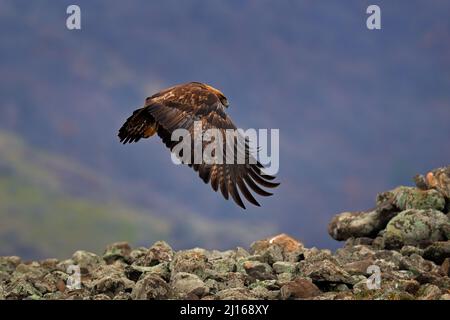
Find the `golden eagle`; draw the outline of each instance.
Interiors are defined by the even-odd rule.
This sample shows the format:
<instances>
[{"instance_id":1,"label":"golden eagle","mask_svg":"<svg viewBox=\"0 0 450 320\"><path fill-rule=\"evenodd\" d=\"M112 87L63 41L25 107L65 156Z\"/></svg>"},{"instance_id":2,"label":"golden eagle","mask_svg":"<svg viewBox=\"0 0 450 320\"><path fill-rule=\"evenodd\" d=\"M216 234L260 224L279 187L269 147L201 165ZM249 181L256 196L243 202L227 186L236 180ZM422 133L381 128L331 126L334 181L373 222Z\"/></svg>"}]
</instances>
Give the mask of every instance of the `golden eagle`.
<instances>
[{"instance_id":1,"label":"golden eagle","mask_svg":"<svg viewBox=\"0 0 450 320\"><path fill-rule=\"evenodd\" d=\"M148 138L157 133L167 147L172 151L178 142L171 139L172 133L177 129L185 129L192 133L194 129L194 121L200 121L203 130L218 129L224 136L227 129L237 130L230 117L224 112L228 105L227 99L222 92L206 84L197 82L190 82L165 89L147 98L143 107L133 112L120 129L118 136L124 144L138 141L142 138ZM248 201L256 206L260 206L249 189L262 196L268 196L273 195L260 187L275 188L280 184L272 181L276 177L263 173L264 166L253 158L253 162L249 161L233 163L224 162L220 163L199 163L191 162L187 164L198 172L201 179L206 183L210 182L214 192L220 188L223 198L228 199L230 195L239 206L245 209L245 205L241 199L239 190ZM251 158L250 152L245 148L246 160ZM249 140L244 140L247 148Z\"/></svg>"}]
</instances>

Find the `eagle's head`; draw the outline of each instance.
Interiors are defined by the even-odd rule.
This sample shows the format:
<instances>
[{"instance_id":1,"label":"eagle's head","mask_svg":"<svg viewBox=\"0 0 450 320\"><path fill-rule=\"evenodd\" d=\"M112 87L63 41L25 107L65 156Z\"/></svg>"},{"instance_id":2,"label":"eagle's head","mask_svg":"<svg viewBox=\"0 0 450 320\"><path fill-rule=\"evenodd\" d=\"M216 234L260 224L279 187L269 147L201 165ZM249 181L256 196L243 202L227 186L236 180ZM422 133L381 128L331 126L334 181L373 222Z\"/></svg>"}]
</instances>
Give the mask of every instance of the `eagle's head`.
<instances>
[{"instance_id":1,"label":"eagle's head","mask_svg":"<svg viewBox=\"0 0 450 320\"><path fill-rule=\"evenodd\" d=\"M222 104L223 105L228 108L229 104L228 100L227 99L223 93L219 90L209 85L205 84L204 84L208 90L215 94L219 99Z\"/></svg>"}]
</instances>

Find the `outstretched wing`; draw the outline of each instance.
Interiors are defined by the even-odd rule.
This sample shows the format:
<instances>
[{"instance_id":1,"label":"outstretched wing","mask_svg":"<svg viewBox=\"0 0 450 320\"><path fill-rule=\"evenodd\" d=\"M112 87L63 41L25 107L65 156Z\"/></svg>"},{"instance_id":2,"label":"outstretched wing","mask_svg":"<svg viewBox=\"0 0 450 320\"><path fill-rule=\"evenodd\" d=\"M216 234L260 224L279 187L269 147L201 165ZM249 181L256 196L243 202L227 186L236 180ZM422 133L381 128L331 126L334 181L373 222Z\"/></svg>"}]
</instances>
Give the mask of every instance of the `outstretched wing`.
<instances>
[{"instance_id":1,"label":"outstretched wing","mask_svg":"<svg viewBox=\"0 0 450 320\"><path fill-rule=\"evenodd\" d=\"M124 144L128 143L137 142L142 138L151 135L152 131L156 130L154 118L149 114L145 108L141 108L133 112L133 114L128 118L124 124L119 130L119 135L120 141Z\"/></svg>"},{"instance_id":2,"label":"outstretched wing","mask_svg":"<svg viewBox=\"0 0 450 320\"><path fill-rule=\"evenodd\" d=\"M193 138L195 121L201 121L203 133L209 129L219 129L224 142L226 138L225 130L230 129L236 129L235 125L227 115L219 98L202 84L198 83L190 83L186 85L174 87L146 99L145 114L156 122L158 134L164 143L171 151L178 142L171 140L172 133L177 129L182 128L187 130ZM220 190L226 200L230 195L238 205L245 209L240 193L252 204L259 206L251 191L263 196L273 195L261 187L274 188L280 184L272 182L275 177L262 173L263 166L253 158L248 148L239 148L235 140L235 160L240 152L245 152L245 163L241 164L237 163L214 163L189 164L194 170L198 172L201 179L206 183L210 182L212 187L215 191ZM226 157L227 152L225 149L222 156ZM195 158L192 150L191 159ZM206 141L203 145L205 148Z\"/></svg>"}]
</instances>

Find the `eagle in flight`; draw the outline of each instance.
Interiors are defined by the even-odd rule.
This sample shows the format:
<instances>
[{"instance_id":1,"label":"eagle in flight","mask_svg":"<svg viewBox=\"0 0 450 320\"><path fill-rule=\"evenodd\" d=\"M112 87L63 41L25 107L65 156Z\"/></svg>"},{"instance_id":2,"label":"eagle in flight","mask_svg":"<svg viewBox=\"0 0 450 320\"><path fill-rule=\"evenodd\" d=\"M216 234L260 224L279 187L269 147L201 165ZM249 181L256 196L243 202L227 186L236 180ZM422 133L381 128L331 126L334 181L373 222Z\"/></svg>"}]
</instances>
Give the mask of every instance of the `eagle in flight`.
<instances>
[{"instance_id":1,"label":"eagle in flight","mask_svg":"<svg viewBox=\"0 0 450 320\"><path fill-rule=\"evenodd\" d=\"M143 107L134 111L120 129L118 135L122 144L137 142L142 138L148 138L157 133L167 147L172 151L178 142L171 139L172 133L177 129L185 129L192 134L194 130L194 122L200 121L202 130L218 129L225 139L225 131L237 129L225 111L229 106L228 101L222 92L206 84L198 82L190 82L165 89L147 98ZM245 148L245 155L246 161L230 163L224 161L221 163L191 162L187 164L194 169L205 183L210 183L214 191L220 190L224 198L228 200L230 195L237 205L245 209L240 193L253 205L260 206L251 191L263 196L269 196L273 194L260 187L275 188L280 184L272 181L276 178L263 172L264 166L251 155L249 149ZM246 138L244 146L248 147L248 142ZM251 157L255 161L248 161Z\"/></svg>"}]
</instances>

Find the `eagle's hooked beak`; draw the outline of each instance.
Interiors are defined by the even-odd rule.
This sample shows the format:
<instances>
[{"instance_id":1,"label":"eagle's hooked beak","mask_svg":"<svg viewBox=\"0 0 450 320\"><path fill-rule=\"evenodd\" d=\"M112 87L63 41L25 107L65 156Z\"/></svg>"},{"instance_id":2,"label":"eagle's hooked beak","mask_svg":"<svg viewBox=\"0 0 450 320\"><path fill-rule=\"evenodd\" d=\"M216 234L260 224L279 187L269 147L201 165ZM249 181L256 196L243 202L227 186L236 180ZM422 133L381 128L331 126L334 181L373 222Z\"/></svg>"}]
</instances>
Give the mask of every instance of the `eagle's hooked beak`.
<instances>
[{"instance_id":1,"label":"eagle's hooked beak","mask_svg":"<svg viewBox=\"0 0 450 320\"><path fill-rule=\"evenodd\" d=\"M211 91L219 98L222 105L228 108L229 104L227 99L223 93L219 90L209 85L205 84L204 84L206 87L207 88Z\"/></svg>"},{"instance_id":2,"label":"eagle's hooked beak","mask_svg":"<svg viewBox=\"0 0 450 320\"><path fill-rule=\"evenodd\" d=\"M223 105L227 108L229 107L229 103L227 99L225 98L224 97L221 101Z\"/></svg>"}]
</instances>

